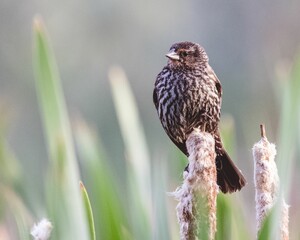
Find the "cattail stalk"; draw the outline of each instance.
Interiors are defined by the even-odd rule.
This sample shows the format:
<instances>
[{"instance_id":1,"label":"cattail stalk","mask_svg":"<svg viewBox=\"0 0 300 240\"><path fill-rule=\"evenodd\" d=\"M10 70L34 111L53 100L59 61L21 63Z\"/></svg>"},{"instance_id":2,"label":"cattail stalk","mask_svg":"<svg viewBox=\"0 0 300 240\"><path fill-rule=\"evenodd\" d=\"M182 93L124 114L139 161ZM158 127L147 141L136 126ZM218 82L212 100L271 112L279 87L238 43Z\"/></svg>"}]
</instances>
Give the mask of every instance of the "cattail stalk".
<instances>
[{"instance_id":1,"label":"cattail stalk","mask_svg":"<svg viewBox=\"0 0 300 240\"><path fill-rule=\"evenodd\" d=\"M279 193L279 178L276 163L275 164L276 149L275 145L269 142L266 137L264 125L261 125L261 140L253 145L254 170L255 195L256 207L257 237L262 227L264 222L264 221L277 201ZM288 207L282 198L281 211L280 232L282 240L288 240Z\"/></svg>"},{"instance_id":2,"label":"cattail stalk","mask_svg":"<svg viewBox=\"0 0 300 240\"><path fill-rule=\"evenodd\" d=\"M289 204L288 206L283 198L281 204L281 209L280 230L280 234L281 240L289 240L289 230L288 226L289 222Z\"/></svg>"},{"instance_id":3,"label":"cattail stalk","mask_svg":"<svg viewBox=\"0 0 300 240\"><path fill-rule=\"evenodd\" d=\"M195 240L199 234L207 233L208 239L213 240L216 232L216 203L218 191L218 185L216 184L217 176L215 162L215 144L214 139L211 134L202 132L198 129L195 129L189 136L186 142L188 153L189 151L189 162L188 171L185 171L183 175L183 184L174 193L175 198L179 201L177 208L177 215L180 226L180 240ZM208 229L199 228L198 226L206 226Z\"/></svg>"}]
</instances>

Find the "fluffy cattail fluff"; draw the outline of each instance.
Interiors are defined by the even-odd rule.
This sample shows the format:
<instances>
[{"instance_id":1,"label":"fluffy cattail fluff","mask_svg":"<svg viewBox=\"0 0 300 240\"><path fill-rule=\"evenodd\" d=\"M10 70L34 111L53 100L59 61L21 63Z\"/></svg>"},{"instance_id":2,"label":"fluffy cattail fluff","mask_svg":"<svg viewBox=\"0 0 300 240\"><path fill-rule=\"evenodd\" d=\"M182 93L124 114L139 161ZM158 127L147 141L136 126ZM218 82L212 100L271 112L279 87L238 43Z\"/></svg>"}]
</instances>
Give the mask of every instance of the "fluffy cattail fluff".
<instances>
[{"instance_id":1,"label":"fluffy cattail fluff","mask_svg":"<svg viewBox=\"0 0 300 240\"><path fill-rule=\"evenodd\" d=\"M282 199L281 208L281 213L280 230L281 240L288 240L289 238L289 231L288 227L289 221L289 205L287 205L284 199Z\"/></svg>"},{"instance_id":2,"label":"fluffy cattail fluff","mask_svg":"<svg viewBox=\"0 0 300 240\"><path fill-rule=\"evenodd\" d=\"M48 240L50 237L51 232L53 227L50 221L46 219L42 219L39 223L35 224L34 225L31 230L31 235L32 235L34 240Z\"/></svg>"},{"instance_id":3,"label":"fluffy cattail fluff","mask_svg":"<svg viewBox=\"0 0 300 240\"><path fill-rule=\"evenodd\" d=\"M265 130L263 125L261 125L261 133L262 137L260 141L253 145L254 171L255 192L256 210L257 235L261 229L263 223L272 208L275 204L277 200L279 192L279 178L276 163L275 164L276 149L275 145L268 141L265 135ZM281 220L280 224L281 240L288 240L288 206L282 198L281 211Z\"/></svg>"},{"instance_id":4,"label":"fluffy cattail fluff","mask_svg":"<svg viewBox=\"0 0 300 240\"><path fill-rule=\"evenodd\" d=\"M179 201L177 208L177 215L180 226L180 236L181 240L188 240L197 239L200 230L201 233L206 232L210 240L214 239L216 231L216 202L218 191L218 186L216 183L217 177L215 161L216 156L215 151L215 144L214 139L211 134L202 132L198 129L195 129L189 136L186 143L189 154L189 162L188 171L185 171L183 175L184 180L182 186L177 189L174 193L175 198ZM199 229L199 225L208 227L208 229Z\"/></svg>"},{"instance_id":5,"label":"fluffy cattail fluff","mask_svg":"<svg viewBox=\"0 0 300 240\"><path fill-rule=\"evenodd\" d=\"M256 211L257 233L261 228L264 220L272 207L275 203L278 193L279 183L279 179L276 164L274 160L276 153L276 149L274 144L268 142L268 141L264 134L262 134L262 139L253 146L254 168L254 177L256 196L255 194L256 207Z\"/></svg>"}]
</instances>

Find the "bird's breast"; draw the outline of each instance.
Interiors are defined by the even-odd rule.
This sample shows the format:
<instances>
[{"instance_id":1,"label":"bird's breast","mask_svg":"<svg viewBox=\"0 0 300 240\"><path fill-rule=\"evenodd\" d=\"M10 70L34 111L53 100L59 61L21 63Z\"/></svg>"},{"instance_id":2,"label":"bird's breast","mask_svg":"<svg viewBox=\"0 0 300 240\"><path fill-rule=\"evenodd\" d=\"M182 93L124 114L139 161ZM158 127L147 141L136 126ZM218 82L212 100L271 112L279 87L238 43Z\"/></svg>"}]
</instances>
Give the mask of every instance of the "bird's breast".
<instances>
[{"instance_id":1,"label":"bird's breast","mask_svg":"<svg viewBox=\"0 0 300 240\"><path fill-rule=\"evenodd\" d=\"M184 142L186 139L186 134L190 133L194 127L199 127L205 122L211 121L215 113L219 114L218 97L216 92L210 82L198 76L194 76L183 72L181 73L174 73L167 71L161 74L159 80L156 85L156 90L158 98L158 114L162 124L168 135L175 140L179 142Z\"/></svg>"}]
</instances>

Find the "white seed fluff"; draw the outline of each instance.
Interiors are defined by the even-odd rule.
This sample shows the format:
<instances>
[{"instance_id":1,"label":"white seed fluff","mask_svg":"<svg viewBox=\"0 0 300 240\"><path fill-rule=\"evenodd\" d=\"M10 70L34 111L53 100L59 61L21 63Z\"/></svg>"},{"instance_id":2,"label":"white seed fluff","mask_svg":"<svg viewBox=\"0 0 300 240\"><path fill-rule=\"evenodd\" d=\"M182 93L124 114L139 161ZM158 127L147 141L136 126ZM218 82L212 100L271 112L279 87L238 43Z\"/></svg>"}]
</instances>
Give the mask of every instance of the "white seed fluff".
<instances>
[{"instance_id":1,"label":"white seed fluff","mask_svg":"<svg viewBox=\"0 0 300 240\"><path fill-rule=\"evenodd\" d=\"M177 206L177 215L180 228L180 240L187 240L196 239L199 230L197 224L197 223L203 215L207 215L208 222L209 226L208 233L209 234L208 239L213 240L216 232L216 200L218 192L217 177L215 161L215 144L214 139L211 134L203 132L197 129L195 129L189 136L186 143L189 154L189 162L188 173L186 170L183 175L183 184L173 194L179 202ZM198 207L197 205L198 198L202 198L206 207L206 213L200 213L199 205Z\"/></svg>"},{"instance_id":2,"label":"white seed fluff","mask_svg":"<svg viewBox=\"0 0 300 240\"><path fill-rule=\"evenodd\" d=\"M31 235L32 235L34 240L48 240L50 236L51 232L53 228L52 224L49 220L44 218L45 219L43 219L32 227L31 231Z\"/></svg>"}]
</instances>

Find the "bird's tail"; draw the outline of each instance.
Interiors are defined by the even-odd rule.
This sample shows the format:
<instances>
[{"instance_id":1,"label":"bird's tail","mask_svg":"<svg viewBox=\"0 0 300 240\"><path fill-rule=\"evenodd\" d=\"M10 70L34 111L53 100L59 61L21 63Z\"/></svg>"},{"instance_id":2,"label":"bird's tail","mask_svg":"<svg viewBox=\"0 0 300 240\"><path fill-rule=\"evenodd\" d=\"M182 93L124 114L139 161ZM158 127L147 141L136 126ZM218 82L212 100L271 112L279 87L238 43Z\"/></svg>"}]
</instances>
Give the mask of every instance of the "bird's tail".
<instances>
[{"instance_id":1,"label":"bird's tail","mask_svg":"<svg viewBox=\"0 0 300 240\"><path fill-rule=\"evenodd\" d=\"M220 189L223 193L225 193L230 192L228 193L234 192L241 189L246 183L246 181L243 175L231 159L223 147L218 133L216 137L215 135L215 141L216 145L215 145L217 157L216 155L217 180L217 184L219 185Z\"/></svg>"}]
</instances>

